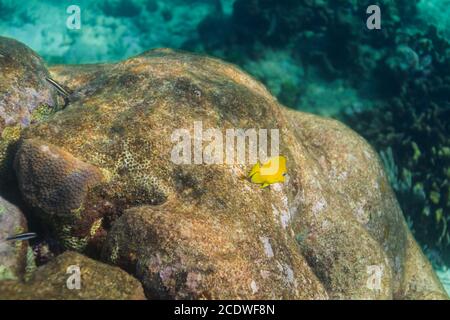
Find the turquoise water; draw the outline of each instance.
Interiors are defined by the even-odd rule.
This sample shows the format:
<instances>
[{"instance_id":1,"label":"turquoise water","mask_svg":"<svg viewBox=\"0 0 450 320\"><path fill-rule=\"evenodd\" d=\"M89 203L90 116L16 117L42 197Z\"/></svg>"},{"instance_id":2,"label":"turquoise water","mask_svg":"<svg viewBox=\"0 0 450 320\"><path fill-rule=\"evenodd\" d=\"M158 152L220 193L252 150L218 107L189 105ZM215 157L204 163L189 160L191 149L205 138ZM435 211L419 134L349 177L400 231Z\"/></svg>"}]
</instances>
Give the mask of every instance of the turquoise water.
<instances>
[{"instance_id":1,"label":"turquoise water","mask_svg":"<svg viewBox=\"0 0 450 320\"><path fill-rule=\"evenodd\" d=\"M2 17L0 24L0 33L24 42L52 63L90 63L116 61L152 48L161 47L181 48L185 42L197 39L197 26L215 8L214 1L176 1L123 1L97 1L81 0L74 2L80 7L82 24L80 30L71 30L66 27L68 1L39 1L27 0L25 5L16 1L8 1L0 0ZM230 12L233 0L224 1L224 10Z\"/></svg>"},{"instance_id":2,"label":"turquoise water","mask_svg":"<svg viewBox=\"0 0 450 320\"><path fill-rule=\"evenodd\" d=\"M0 33L5 36L9 36L27 44L42 55L48 61L58 63L89 63L117 61L151 48L161 47L182 48L186 43L199 41L197 28L203 19L216 10L217 2L221 4L223 14L230 16L233 12L233 5L236 0L167 0L119 0L101 1L79 0L75 2L81 8L82 30L70 30L66 28L67 13L66 8L70 5L64 1L52 0L43 1L29 0L20 3L13 0L0 0ZM435 24L448 35L450 31L450 0L423 0L417 5L422 18Z\"/></svg>"},{"instance_id":3,"label":"turquoise water","mask_svg":"<svg viewBox=\"0 0 450 320\"><path fill-rule=\"evenodd\" d=\"M437 269L437 274L445 288L448 294L450 295L450 269L444 268L446 269Z\"/></svg>"},{"instance_id":4,"label":"turquoise water","mask_svg":"<svg viewBox=\"0 0 450 320\"><path fill-rule=\"evenodd\" d=\"M338 118L362 134L381 154L394 189L412 230L433 262L440 278L450 292L450 273L446 267L450 262L450 233L447 227L450 223L450 139L449 111L450 107L450 44L450 0L424 0L374 1L380 4L382 16L382 32L369 33L365 27L365 9L370 1L299 1L191 0L132 0L70 1L80 7L81 28L75 31L67 27L69 1L19 1L0 0L0 35L14 38L25 43L40 54L50 64L66 63L74 64L118 61L149 49L160 47L178 48L213 55L235 63L262 81L285 104L294 108Z\"/></svg>"}]
</instances>

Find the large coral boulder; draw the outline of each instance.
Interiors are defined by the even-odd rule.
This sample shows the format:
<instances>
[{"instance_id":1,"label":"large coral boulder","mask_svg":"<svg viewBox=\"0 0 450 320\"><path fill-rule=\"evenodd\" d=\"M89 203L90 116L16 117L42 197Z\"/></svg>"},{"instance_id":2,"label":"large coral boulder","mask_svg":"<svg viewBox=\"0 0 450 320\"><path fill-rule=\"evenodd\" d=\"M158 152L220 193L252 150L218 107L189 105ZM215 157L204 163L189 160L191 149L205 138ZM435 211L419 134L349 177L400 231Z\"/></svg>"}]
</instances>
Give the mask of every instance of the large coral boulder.
<instances>
[{"instance_id":1,"label":"large coral boulder","mask_svg":"<svg viewBox=\"0 0 450 320\"><path fill-rule=\"evenodd\" d=\"M235 67L215 59L167 50L155 50L105 68L85 67L72 78L63 66L54 69L53 76L66 85L74 84L76 90L68 107L48 119L25 130L16 160L16 170L23 196L34 209L34 213L56 230L66 230L56 235L67 248L85 250L133 273L143 284L148 297L179 298L372 299L443 298L447 297L428 262L411 235L376 153L362 138L338 122L286 109L277 102L262 85ZM172 159L174 144L172 134L181 128L193 135L195 121L202 121L203 129L216 128L225 135L225 129L279 129L280 153L287 158L288 176L286 182L263 189L241 178L251 169L251 163L211 164L178 164ZM53 201L59 193L67 202Z\"/></svg>"},{"instance_id":2,"label":"large coral boulder","mask_svg":"<svg viewBox=\"0 0 450 320\"><path fill-rule=\"evenodd\" d=\"M88 299L140 300L145 299L144 293L141 284L135 279L121 269L114 267L95 261L75 252L66 252L47 264L37 269L30 280L24 283L16 281L0 281L0 299L55 299L59 300Z\"/></svg>"}]
</instances>

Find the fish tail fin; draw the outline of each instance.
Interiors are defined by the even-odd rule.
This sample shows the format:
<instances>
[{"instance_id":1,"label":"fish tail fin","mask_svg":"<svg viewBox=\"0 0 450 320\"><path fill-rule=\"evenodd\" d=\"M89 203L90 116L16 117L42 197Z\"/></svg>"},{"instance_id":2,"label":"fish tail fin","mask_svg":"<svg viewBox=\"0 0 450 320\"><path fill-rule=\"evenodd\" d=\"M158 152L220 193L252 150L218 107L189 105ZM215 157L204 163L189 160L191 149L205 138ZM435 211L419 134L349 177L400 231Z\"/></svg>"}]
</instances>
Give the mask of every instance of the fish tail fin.
<instances>
[{"instance_id":1,"label":"fish tail fin","mask_svg":"<svg viewBox=\"0 0 450 320\"><path fill-rule=\"evenodd\" d=\"M256 173L260 172L260 164L258 161L252 168L247 177L250 178L256 174Z\"/></svg>"}]
</instances>

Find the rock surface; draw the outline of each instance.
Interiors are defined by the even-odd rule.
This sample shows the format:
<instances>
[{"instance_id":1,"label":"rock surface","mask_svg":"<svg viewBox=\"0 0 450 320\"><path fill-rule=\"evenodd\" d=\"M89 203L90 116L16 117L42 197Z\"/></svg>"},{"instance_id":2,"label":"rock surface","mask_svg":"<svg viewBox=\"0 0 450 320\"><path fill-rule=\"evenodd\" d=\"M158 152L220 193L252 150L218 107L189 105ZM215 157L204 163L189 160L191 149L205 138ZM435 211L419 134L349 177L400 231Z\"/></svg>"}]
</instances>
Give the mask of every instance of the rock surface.
<instances>
[{"instance_id":1,"label":"rock surface","mask_svg":"<svg viewBox=\"0 0 450 320\"><path fill-rule=\"evenodd\" d=\"M408 229L376 153L360 136L336 121L288 110L279 104L262 85L235 67L214 59L164 49L151 51L114 65L85 67L76 73L75 67L57 67L52 74L57 80L76 89L67 108L23 131L20 149L16 156L16 170L23 196L34 209L34 213L56 230L66 230L55 235L66 248L87 251L136 275L150 298L180 298L369 299L447 298L446 294ZM285 184L262 189L241 178L251 168L251 164L177 165L170 159L175 142L170 141L174 130L185 128L192 135L195 121L202 121L203 129L218 128L223 134L225 129L280 129L280 153L287 158L289 178ZM55 182L64 190L63 195L72 201L70 205L51 200ZM32 189L27 186L24 178L39 174Z\"/></svg>"},{"instance_id":2,"label":"rock surface","mask_svg":"<svg viewBox=\"0 0 450 320\"><path fill-rule=\"evenodd\" d=\"M0 282L0 299L56 299L60 300L65 299L71 300L76 299L86 299L93 300L95 299L140 300L145 298L141 284L135 279L119 268L111 266L95 261L77 253L68 251L53 260L47 264L39 268L28 282L24 283L13 281L4 281ZM74 273L75 268L69 268L73 266L79 267L80 275L80 289L75 289L76 281L69 278L76 273ZM69 289L67 283L73 288Z\"/></svg>"},{"instance_id":3,"label":"rock surface","mask_svg":"<svg viewBox=\"0 0 450 320\"><path fill-rule=\"evenodd\" d=\"M25 217L19 209L1 197L0 198L0 281L21 279L25 273L26 265L26 258L28 245L26 241L6 241L6 238L13 235L27 231L27 223Z\"/></svg>"},{"instance_id":4,"label":"rock surface","mask_svg":"<svg viewBox=\"0 0 450 320\"><path fill-rule=\"evenodd\" d=\"M44 104L54 107L57 103L54 89L46 79L50 75L42 59L33 51L24 45L12 39L0 37L0 68L2 77L0 79L0 130L6 126L10 126L18 124L25 126L29 125L31 121L30 117L33 110L37 107Z\"/></svg>"},{"instance_id":5,"label":"rock surface","mask_svg":"<svg viewBox=\"0 0 450 320\"><path fill-rule=\"evenodd\" d=\"M10 179L9 175L12 159L11 154L14 148L14 142L16 142L20 133L21 128L26 127L31 123L39 119L42 113L51 112L51 108L58 106L58 101L55 90L46 79L50 75L44 64L43 60L33 51L21 43L9 38L0 37L0 155L0 191Z\"/></svg>"},{"instance_id":6,"label":"rock surface","mask_svg":"<svg viewBox=\"0 0 450 320\"><path fill-rule=\"evenodd\" d=\"M211 211L177 203L167 204L157 208L147 206L134 208L127 211L114 226L106 247L106 258L135 273L142 282L149 298L204 299L269 299L324 299L329 296L301 255L293 238L286 237L275 222L258 221L258 212L250 213L245 219L219 212L215 217ZM249 224L255 225L250 229Z\"/></svg>"},{"instance_id":7,"label":"rock surface","mask_svg":"<svg viewBox=\"0 0 450 320\"><path fill-rule=\"evenodd\" d=\"M29 139L21 143L16 157L15 166L21 168L17 177L23 197L30 207L40 211L42 218L51 222L51 226L59 239L63 239L66 247L82 250L85 242L81 240L73 242L70 234L77 231L73 229L88 224L90 229L95 220L90 220L92 216L84 217L83 202L89 188L101 181L102 175L99 169L94 166L80 161L64 150L35 139Z\"/></svg>"}]
</instances>

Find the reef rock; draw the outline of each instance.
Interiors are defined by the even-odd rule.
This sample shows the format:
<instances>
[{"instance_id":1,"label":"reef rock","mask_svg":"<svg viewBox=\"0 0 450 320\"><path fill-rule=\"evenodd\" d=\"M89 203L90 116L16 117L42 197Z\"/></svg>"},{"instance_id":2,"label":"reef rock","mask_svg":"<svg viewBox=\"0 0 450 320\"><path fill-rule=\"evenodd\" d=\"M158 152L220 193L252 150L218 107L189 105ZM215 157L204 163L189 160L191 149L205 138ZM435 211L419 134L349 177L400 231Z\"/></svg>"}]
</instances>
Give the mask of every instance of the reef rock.
<instances>
[{"instance_id":1,"label":"reef rock","mask_svg":"<svg viewBox=\"0 0 450 320\"><path fill-rule=\"evenodd\" d=\"M89 252L125 269L140 279L149 298L181 298L368 299L447 298L445 292L409 231L376 152L359 136L339 122L289 110L280 105L262 85L235 67L215 59L163 49L151 51L103 69L84 67L72 80L62 66L54 70L54 77L64 84L76 83L76 89L67 108L24 130L21 145L16 157L16 170L24 198L34 209L34 213L56 230L66 230L56 235L66 247ZM286 157L289 177L285 183L262 189L241 178L251 169L251 164L178 164L172 160L174 131L193 136L195 121L202 121L203 130L213 128L225 135L225 129L279 129L280 153ZM58 194L68 201L61 204ZM26 181L35 183L31 188Z\"/></svg>"},{"instance_id":2,"label":"reef rock","mask_svg":"<svg viewBox=\"0 0 450 320\"><path fill-rule=\"evenodd\" d=\"M6 241L6 238L13 235L27 231L27 223L25 217L19 209L1 197L0 198L0 281L5 280L10 280L21 279L25 273L26 265L26 258L28 245L26 241Z\"/></svg>"},{"instance_id":3,"label":"reef rock","mask_svg":"<svg viewBox=\"0 0 450 320\"><path fill-rule=\"evenodd\" d=\"M53 260L45 265L37 269L30 280L24 283L15 281L0 281L0 299L66 299L70 300L77 299L93 299L141 300L145 298L141 284L134 278L119 268L107 265L88 258L80 254L68 251ZM80 281L76 278L79 270Z\"/></svg>"},{"instance_id":4,"label":"reef rock","mask_svg":"<svg viewBox=\"0 0 450 320\"><path fill-rule=\"evenodd\" d=\"M89 229L94 221L90 220L92 215L84 217L83 202L90 187L101 181L102 175L99 168L81 161L62 149L35 139L26 139L19 147L16 158L16 166L20 168L17 178L24 200L33 208L38 209L45 220L50 221L54 233L58 234L59 239L63 239L66 247L80 249L84 242L80 240L77 244L71 242L71 233L76 231L72 229L89 223Z\"/></svg>"},{"instance_id":5,"label":"reef rock","mask_svg":"<svg viewBox=\"0 0 450 320\"><path fill-rule=\"evenodd\" d=\"M38 121L47 114L51 113L53 109L58 103L55 89L51 85L46 79L50 75L42 59L33 51L18 41L0 36L0 156L0 189L5 188L5 184L9 182L10 178L9 174L12 161L12 155L14 148L14 144L17 140L22 128L27 126L34 121Z\"/></svg>"},{"instance_id":6,"label":"reef rock","mask_svg":"<svg viewBox=\"0 0 450 320\"><path fill-rule=\"evenodd\" d=\"M33 51L21 43L9 38L0 37L0 69L2 77L0 79L0 120L1 128L18 124L26 126L31 122L31 113L37 107L44 104L50 106L57 105L54 87L45 79L49 77L49 73L44 64L43 60Z\"/></svg>"}]
</instances>

